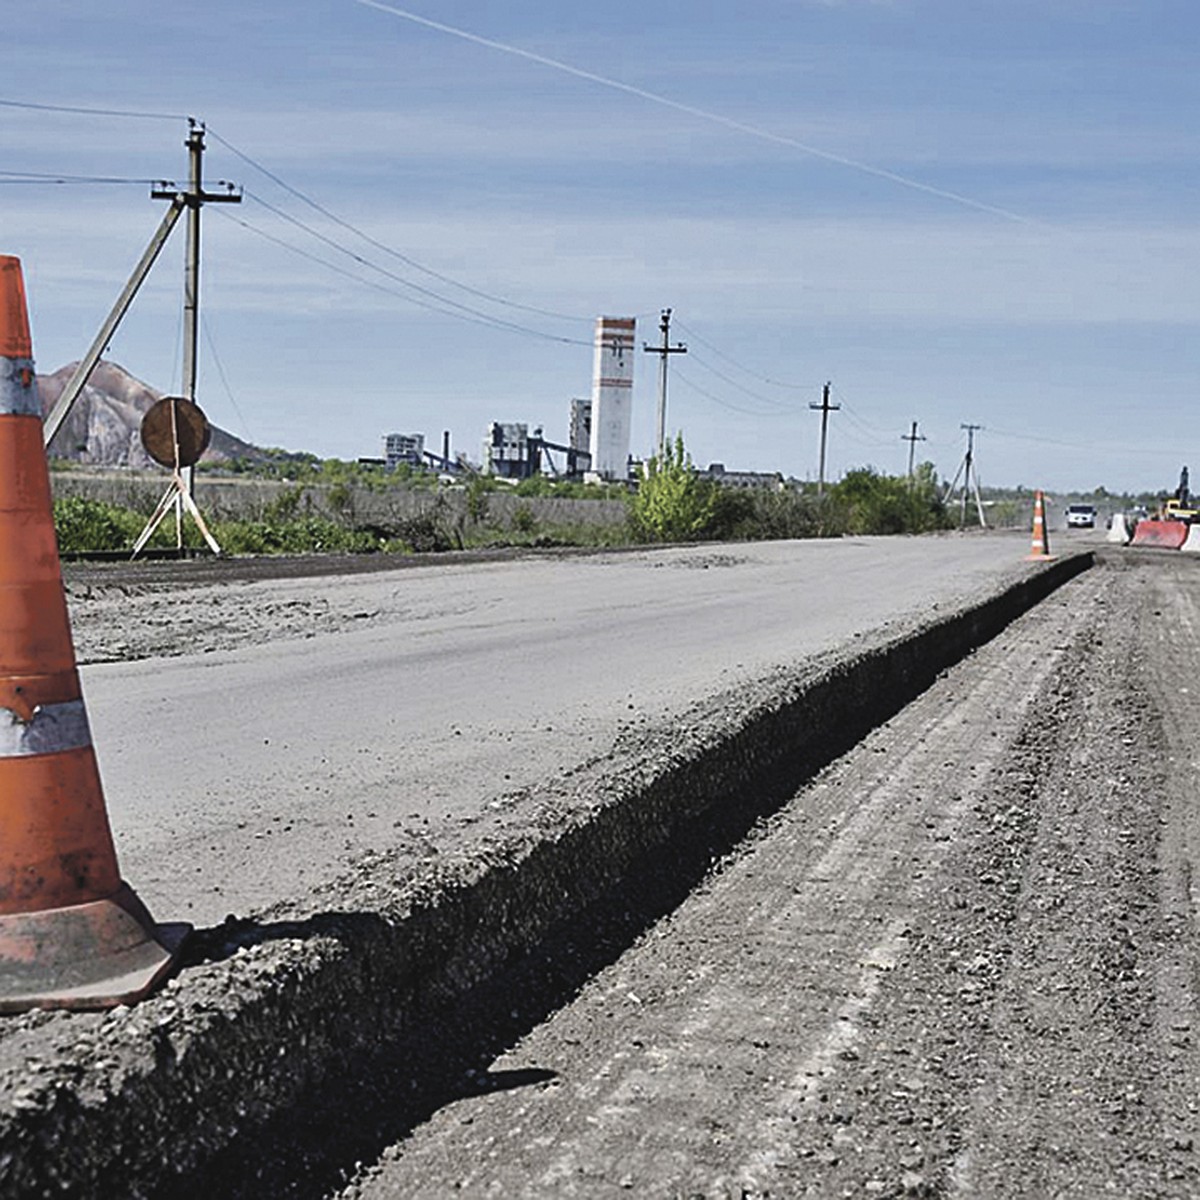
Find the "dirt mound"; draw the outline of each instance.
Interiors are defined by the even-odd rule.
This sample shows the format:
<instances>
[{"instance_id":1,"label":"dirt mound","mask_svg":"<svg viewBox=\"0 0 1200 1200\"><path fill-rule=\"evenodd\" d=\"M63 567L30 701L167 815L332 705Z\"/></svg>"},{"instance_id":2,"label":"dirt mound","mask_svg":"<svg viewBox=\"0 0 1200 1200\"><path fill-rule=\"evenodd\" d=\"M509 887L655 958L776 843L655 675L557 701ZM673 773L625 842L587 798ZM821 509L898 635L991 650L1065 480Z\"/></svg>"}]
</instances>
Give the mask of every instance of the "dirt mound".
<instances>
[{"instance_id":1,"label":"dirt mound","mask_svg":"<svg viewBox=\"0 0 1200 1200\"><path fill-rule=\"evenodd\" d=\"M52 456L91 465L148 468L155 465L142 446L140 432L142 419L163 394L138 380L119 365L103 360L96 365L88 382L49 447ZM201 461L222 462L237 458L257 459L265 457L259 449L214 426L212 441ZM49 375L37 375L37 384L44 414L48 413L64 391L79 363L70 363Z\"/></svg>"}]
</instances>

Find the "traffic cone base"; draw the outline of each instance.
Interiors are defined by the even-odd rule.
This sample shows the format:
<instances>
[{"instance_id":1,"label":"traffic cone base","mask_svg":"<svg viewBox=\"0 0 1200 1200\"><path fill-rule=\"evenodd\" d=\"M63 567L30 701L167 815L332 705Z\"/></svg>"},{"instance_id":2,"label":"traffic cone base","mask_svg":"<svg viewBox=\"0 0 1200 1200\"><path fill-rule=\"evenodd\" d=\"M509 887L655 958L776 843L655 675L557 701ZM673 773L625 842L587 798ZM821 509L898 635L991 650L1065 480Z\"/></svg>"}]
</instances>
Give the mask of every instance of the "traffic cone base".
<instances>
[{"instance_id":1,"label":"traffic cone base","mask_svg":"<svg viewBox=\"0 0 1200 1200\"><path fill-rule=\"evenodd\" d=\"M76 664L54 528L51 497L20 261L0 254L0 1013L34 1008L106 1008L143 998L171 968L189 925L158 926L119 873Z\"/></svg>"},{"instance_id":2,"label":"traffic cone base","mask_svg":"<svg viewBox=\"0 0 1200 1200\"><path fill-rule=\"evenodd\" d=\"M156 926L145 907L127 884L121 884L113 896L100 900L51 909L0 916L0 970L4 981L0 996L0 1013L25 1011L31 1008L62 1009L104 1009L135 1002L146 996L168 973L191 927L186 924Z\"/></svg>"}]
</instances>

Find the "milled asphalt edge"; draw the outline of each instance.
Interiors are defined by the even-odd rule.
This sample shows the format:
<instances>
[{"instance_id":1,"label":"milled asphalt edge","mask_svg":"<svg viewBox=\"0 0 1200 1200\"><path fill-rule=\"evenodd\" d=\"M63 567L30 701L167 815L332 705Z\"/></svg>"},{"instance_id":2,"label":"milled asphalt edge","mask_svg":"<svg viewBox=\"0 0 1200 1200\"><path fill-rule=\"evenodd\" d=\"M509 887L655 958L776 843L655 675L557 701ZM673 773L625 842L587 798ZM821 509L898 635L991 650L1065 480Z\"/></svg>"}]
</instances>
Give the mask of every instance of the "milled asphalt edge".
<instances>
[{"instance_id":1,"label":"milled asphalt edge","mask_svg":"<svg viewBox=\"0 0 1200 1200\"><path fill-rule=\"evenodd\" d=\"M576 779L540 838L531 838L390 902L273 923L240 923L222 947L219 930L207 935L218 958L191 966L161 993L134 1008L107 1014L36 1014L4 1044L6 1063L25 1052L25 1070L8 1070L0 1081L0 1195L148 1196L180 1187L236 1137L299 1105L342 1073L361 1071L383 1044L405 1030L407 1015L448 1005L618 886L628 873L702 820L706 827L732 806L770 811L805 777L904 706L939 675L1095 561L1086 553L1036 566L989 597L818 667L782 673L758 691L745 708L680 734L624 771Z\"/></svg>"}]
</instances>

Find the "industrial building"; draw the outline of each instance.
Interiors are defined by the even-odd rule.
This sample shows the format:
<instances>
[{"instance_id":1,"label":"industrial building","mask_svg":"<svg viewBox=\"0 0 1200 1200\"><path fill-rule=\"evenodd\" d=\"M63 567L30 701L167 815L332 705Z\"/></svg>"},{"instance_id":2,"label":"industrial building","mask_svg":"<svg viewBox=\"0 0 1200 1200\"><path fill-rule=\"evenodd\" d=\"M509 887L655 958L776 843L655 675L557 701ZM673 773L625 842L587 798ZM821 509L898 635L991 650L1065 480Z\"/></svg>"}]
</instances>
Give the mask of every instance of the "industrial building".
<instances>
[{"instance_id":1,"label":"industrial building","mask_svg":"<svg viewBox=\"0 0 1200 1200\"><path fill-rule=\"evenodd\" d=\"M724 463L710 463L706 470L700 473L701 477L726 487L741 489L754 489L780 491L784 490L786 486L783 475L778 472L730 471L725 468Z\"/></svg>"},{"instance_id":2,"label":"industrial building","mask_svg":"<svg viewBox=\"0 0 1200 1200\"><path fill-rule=\"evenodd\" d=\"M483 442L481 459L483 472L498 478L521 480L546 472L552 475L601 482L628 482L630 478L631 416L636 318L597 317L594 336L592 399L571 399L567 444L547 441L540 426L531 433L527 424L516 422L490 422Z\"/></svg>"},{"instance_id":3,"label":"industrial building","mask_svg":"<svg viewBox=\"0 0 1200 1200\"><path fill-rule=\"evenodd\" d=\"M574 398L570 403L570 410L568 444L573 450L590 454L592 405L590 400Z\"/></svg>"},{"instance_id":4,"label":"industrial building","mask_svg":"<svg viewBox=\"0 0 1200 1200\"><path fill-rule=\"evenodd\" d=\"M482 466L485 474L508 479L525 479L540 471L540 449L536 444L531 444L527 425L522 423L491 422L482 447Z\"/></svg>"},{"instance_id":5,"label":"industrial building","mask_svg":"<svg viewBox=\"0 0 1200 1200\"><path fill-rule=\"evenodd\" d=\"M387 470L393 470L401 464L419 467L424 465L424 434L420 433L411 434L391 433L384 437L384 458Z\"/></svg>"},{"instance_id":6,"label":"industrial building","mask_svg":"<svg viewBox=\"0 0 1200 1200\"><path fill-rule=\"evenodd\" d=\"M501 478L521 480L546 472L552 476L576 479L582 477L590 463L589 451L574 446L551 442L544 437L542 427L538 426L529 434L526 424L493 422L484 441L482 459L484 473ZM555 454L561 456L556 463Z\"/></svg>"},{"instance_id":7,"label":"industrial building","mask_svg":"<svg viewBox=\"0 0 1200 1200\"><path fill-rule=\"evenodd\" d=\"M629 475L635 325L635 318L599 317L595 326L593 384L590 437L591 468L588 476L601 481L628 481Z\"/></svg>"}]
</instances>

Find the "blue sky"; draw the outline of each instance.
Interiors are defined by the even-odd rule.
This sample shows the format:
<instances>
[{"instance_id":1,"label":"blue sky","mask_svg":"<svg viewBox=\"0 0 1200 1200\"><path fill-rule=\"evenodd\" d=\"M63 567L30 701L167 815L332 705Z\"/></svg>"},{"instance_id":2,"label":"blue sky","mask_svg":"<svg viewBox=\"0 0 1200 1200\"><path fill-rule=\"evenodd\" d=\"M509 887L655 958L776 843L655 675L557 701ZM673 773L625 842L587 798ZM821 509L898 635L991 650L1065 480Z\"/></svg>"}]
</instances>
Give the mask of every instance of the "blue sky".
<instances>
[{"instance_id":1,"label":"blue sky","mask_svg":"<svg viewBox=\"0 0 1200 1200\"><path fill-rule=\"evenodd\" d=\"M902 473L911 421L919 421L920 455L952 477L965 449L964 423L978 423L977 460L983 484L1166 491L1189 462L1200 365L1200 232L1197 222L1200 9L1181 0L760 0L755 5L674 3L586 6L465 0L412 7L371 0L208 0L202 7L161 0L25 0L10 20L0 108L0 250L24 261L38 369L50 371L84 353L163 212L144 180L185 178L187 115L207 123L206 183L232 179L246 188L244 203L204 209L203 338L197 400L216 423L251 441L345 458L379 453L385 432L421 432L477 456L489 420L523 421L565 441L570 398L589 396L593 318L637 315L639 342L657 342L660 309L674 309L673 337L689 347L671 360L668 423L699 462L817 477L821 385L832 382L828 475L861 465ZM108 356L161 391L179 390L183 238L176 234L115 338ZM658 359L643 353L635 374L633 450L652 450ZM49 183L37 175L117 178L129 183ZM150 114L136 117L52 111L36 104Z\"/></svg>"}]
</instances>

